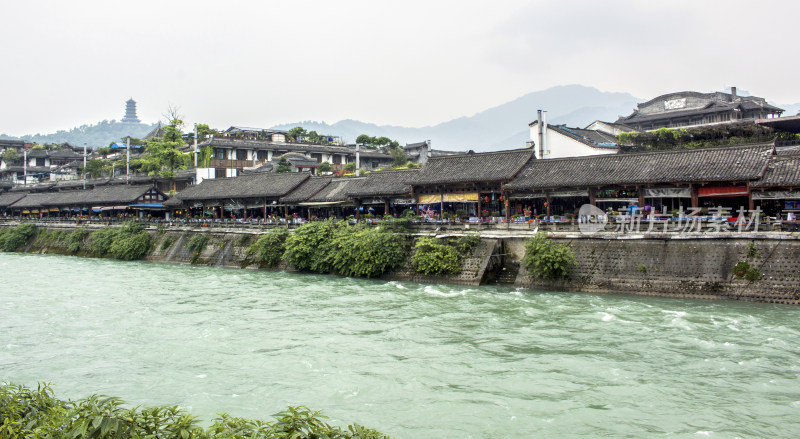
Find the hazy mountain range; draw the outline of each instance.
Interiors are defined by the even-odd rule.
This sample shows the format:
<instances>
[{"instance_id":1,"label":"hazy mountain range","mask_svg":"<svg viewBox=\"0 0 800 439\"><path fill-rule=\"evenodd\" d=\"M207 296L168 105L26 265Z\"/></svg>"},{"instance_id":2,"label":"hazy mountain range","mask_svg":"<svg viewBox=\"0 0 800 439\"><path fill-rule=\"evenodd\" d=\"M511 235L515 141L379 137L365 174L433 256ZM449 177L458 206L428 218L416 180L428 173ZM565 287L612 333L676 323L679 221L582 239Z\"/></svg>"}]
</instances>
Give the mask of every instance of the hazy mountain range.
<instances>
[{"instance_id":1,"label":"hazy mountain range","mask_svg":"<svg viewBox=\"0 0 800 439\"><path fill-rule=\"evenodd\" d=\"M297 126L323 134L338 135L351 142L359 135L384 136L397 140L402 144L430 140L434 149L487 151L523 147L529 138L528 124L536 119L538 109L546 110L549 123L583 127L596 120L614 121L621 115L629 115L637 103L643 100L626 93L602 92L594 88L578 85L567 85L530 93L514 100L467 117L462 117L435 125L415 128L372 124L353 120L343 120L330 125L323 122L306 121L279 125L274 129L288 129Z\"/></svg>"},{"instance_id":2,"label":"hazy mountain range","mask_svg":"<svg viewBox=\"0 0 800 439\"><path fill-rule=\"evenodd\" d=\"M637 104L652 98L639 98L626 93L601 92L595 88L579 85L566 85L529 93L516 99L467 117L462 117L435 125L422 127L407 127L375 124L348 119L331 124L322 122L306 121L278 125L270 128L287 130L297 126L323 134L336 135L351 143L360 135L385 136L398 141L402 144L430 140L434 149L488 151L523 147L529 138L528 124L536 119L538 109L546 110L549 123L567 125L571 127L584 127L595 120L614 121L621 115L629 115ZM122 124L113 120L74 128L68 131L62 130L52 134L25 135L20 138L38 143L56 143L69 142L75 145L104 146L127 135L140 138L153 129L156 125L142 124ZM791 116L800 112L800 103L785 105L775 104L786 110L784 115ZM0 134L0 138L19 139L15 137ZM214 128L227 129L221 126Z\"/></svg>"}]
</instances>

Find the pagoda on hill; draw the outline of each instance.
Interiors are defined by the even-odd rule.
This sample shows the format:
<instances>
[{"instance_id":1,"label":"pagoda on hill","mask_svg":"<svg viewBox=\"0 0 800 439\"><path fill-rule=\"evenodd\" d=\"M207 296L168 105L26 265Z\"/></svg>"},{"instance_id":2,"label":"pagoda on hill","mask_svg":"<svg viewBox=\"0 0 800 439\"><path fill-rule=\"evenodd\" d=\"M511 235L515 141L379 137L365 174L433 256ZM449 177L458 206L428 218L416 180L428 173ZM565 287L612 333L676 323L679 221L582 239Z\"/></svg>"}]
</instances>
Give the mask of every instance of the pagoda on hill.
<instances>
[{"instance_id":1,"label":"pagoda on hill","mask_svg":"<svg viewBox=\"0 0 800 439\"><path fill-rule=\"evenodd\" d=\"M141 123L137 116L136 111L136 102L132 98L126 101L126 110L124 118L120 121L123 123Z\"/></svg>"}]
</instances>

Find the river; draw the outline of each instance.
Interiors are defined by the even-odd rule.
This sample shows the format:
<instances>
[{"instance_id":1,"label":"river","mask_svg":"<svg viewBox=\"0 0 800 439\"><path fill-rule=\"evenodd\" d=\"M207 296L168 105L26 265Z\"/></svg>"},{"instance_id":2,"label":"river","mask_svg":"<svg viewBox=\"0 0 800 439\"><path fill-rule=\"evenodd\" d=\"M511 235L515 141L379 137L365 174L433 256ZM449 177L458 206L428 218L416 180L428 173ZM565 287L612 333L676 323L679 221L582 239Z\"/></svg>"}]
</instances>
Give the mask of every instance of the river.
<instances>
[{"instance_id":1,"label":"river","mask_svg":"<svg viewBox=\"0 0 800 439\"><path fill-rule=\"evenodd\" d=\"M181 405L207 424L217 412L264 419L292 404L323 410L333 424L359 423L400 438L627 437L750 437L795 438L800 436L800 321L797 307L727 301L699 301L615 295L540 292L502 287L468 287L366 280L292 273L183 266L72 257L0 253L0 380L35 386L38 381L51 381L59 398L79 398L95 393L117 396L134 405Z\"/></svg>"}]
</instances>

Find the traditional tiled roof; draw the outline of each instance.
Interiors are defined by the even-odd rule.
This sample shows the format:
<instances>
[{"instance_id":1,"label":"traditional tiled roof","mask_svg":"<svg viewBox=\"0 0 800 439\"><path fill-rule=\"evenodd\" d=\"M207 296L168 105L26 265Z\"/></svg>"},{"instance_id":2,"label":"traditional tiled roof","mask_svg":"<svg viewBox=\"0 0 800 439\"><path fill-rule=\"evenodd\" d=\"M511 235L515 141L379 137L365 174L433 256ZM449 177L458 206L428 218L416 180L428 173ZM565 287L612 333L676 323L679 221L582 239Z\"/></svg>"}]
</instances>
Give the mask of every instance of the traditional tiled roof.
<instances>
[{"instance_id":1,"label":"traditional tiled roof","mask_svg":"<svg viewBox=\"0 0 800 439\"><path fill-rule=\"evenodd\" d=\"M29 194L23 192L9 192L5 193L0 193L0 208L4 208L10 206L24 197Z\"/></svg>"},{"instance_id":2,"label":"traditional tiled roof","mask_svg":"<svg viewBox=\"0 0 800 439\"><path fill-rule=\"evenodd\" d=\"M764 171L773 148L771 144L747 145L746 146L624 154L615 154L557 159L533 160L520 172L519 176L504 186L511 190L530 190L563 187L582 187L612 184L644 184L665 182L685 182L738 181L754 180L760 178Z\"/></svg>"},{"instance_id":3,"label":"traditional tiled roof","mask_svg":"<svg viewBox=\"0 0 800 439\"><path fill-rule=\"evenodd\" d=\"M593 148L610 149L614 150L618 149L616 137L610 134L601 131L567 127L564 125L552 125L548 124L548 130L553 130L567 137L585 144ZM531 126L537 125L539 121L534 121Z\"/></svg>"},{"instance_id":4,"label":"traditional tiled roof","mask_svg":"<svg viewBox=\"0 0 800 439\"><path fill-rule=\"evenodd\" d=\"M326 187L310 198L306 201L315 203L322 202L335 202L348 201L349 199L348 193L354 192L363 184L366 179L365 177L356 178L352 177L347 178L341 178L333 179Z\"/></svg>"},{"instance_id":5,"label":"traditional tiled roof","mask_svg":"<svg viewBox=\"0 0 800 439\"><path fill-rule=\"evenodd\" d=\"M204 141L199 144L200 146L211 145L214 147L262 150L287 151L289 152L330 153L350 155L355 155L355 149L352 147L295 143L233 139L222 137L216 137ZM391 160L391 155L379 151L362 149L360 152L361 158L378 158Z\"/></svg>"},{"instance_id":6,"label":"traditional tiled roof","mask_svg":"<svg viewBox=\"0 0 800 439\"><path fill-rule=\"evenodd\" d=\"M306 180L299 186L285 196L280 198L280 203L297 203L305 201L319 192L327 186L334 179L331 177L311 177Z\"/></svg>"},{"instance_id":7,"label":"traditional tiled roof","mask_svg":"<svg viewBox=\"0 0 800 439\"><path fill-rule=\"evenodd\" d=\"M102 186L86 191L80 190L57 192L55 196L45 202L44 206L113 205L125 205L134 203L142 196L152 189L152 186L138 185L114 185L112 186Z\"/></svg>"},{"instance_id":8,"label":"traditional tiled roof","mask_svg":"<svg viewBox=\"0 0 800 439\"><path fill-rule=\"evenodd\" d=\"M521 149L508 151L485 153L470 153L466 154L436 157L431 157L418 175L414 184L439 184L464 182L499 181L506 181L512 179L528 161L531 157L532 149Z\"/></svg>"},{"instance_id":9,"label":"traditional tiled roof","mask_svg":"<svg viewBox=\"0 0 800 439\"><path fill-rule=\"evenodd\" d=\"M363 184L353 188L352 191L348 191L348 195L355 197L393 196L402 195L411 195L411 185L416 179L420 171L419 169L410 169L408 170L397 170L375 171L368 174Z\"/></svg>"},{"instance_id":10,"label":"traditional tiled roof","mask_svg":"<svg viewBox=\"0 0 800 439\"><path fill-rule=\"evenodd\" d=\"M252 198L277 198L285 195L297 187L304 181L309 178L309 174L305 173L251 173L232 178L207 179L197 185L186 188L179 195L180 199L185 201L196 200L231 199Z\"/></svg>"},{"instance_id":11,"label":"traditional tiled roof","mask_svg":"<svg viewBox=\"0 0 800 439\"><path fill-rule=\"evenodd\" d=\"M800 188L800 155L788 155L772 157L762 178L752 183L751 187L796 187Z\"/></svg>"},{"instance_id":12,"label":"traditional tiled roof","mask_svg":"<svg viewBox=\"0 0 800 439\"><path fill-rule=\"evenodd\" d=\"M44 207L52 199L58 195L58 193L48 192L43 193L30 193L26 195L18 201L10 205L12 209L27 209Z\"/></svg>"}]
</instances>

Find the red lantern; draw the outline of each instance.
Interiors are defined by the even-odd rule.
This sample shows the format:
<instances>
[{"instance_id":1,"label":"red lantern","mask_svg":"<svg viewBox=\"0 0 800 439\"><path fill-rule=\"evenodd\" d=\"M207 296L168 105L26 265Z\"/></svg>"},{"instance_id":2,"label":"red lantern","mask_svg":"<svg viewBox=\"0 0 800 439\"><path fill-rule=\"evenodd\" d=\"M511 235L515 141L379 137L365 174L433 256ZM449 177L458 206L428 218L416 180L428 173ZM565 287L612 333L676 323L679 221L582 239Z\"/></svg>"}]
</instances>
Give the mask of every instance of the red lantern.
<instances>
[{"instance_id":1,"label":"red lantern","mask_svg":"<svg viewBox=\"0 0 800 439\"><path fill-rule=\"evenodd\" d=\"M499 199L501 201L503 201L503 196L500 196Z\"/></svg>"},{"instance_id":2,"label":"red lantern","mask_svg":"<svg viewBox=\"0 0 800 439\"><path fill-rule=\"evenodd\" d=\"M487 196L485 196L484 199L485 202L488 202L489 201L489 197Z\"/></svg>"}]
</instances>

